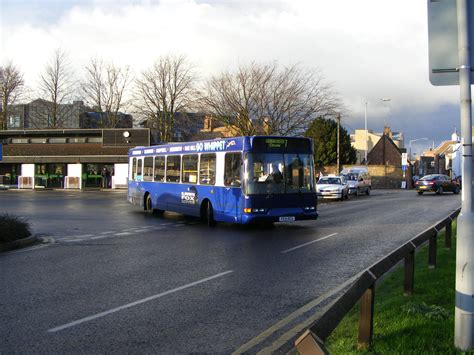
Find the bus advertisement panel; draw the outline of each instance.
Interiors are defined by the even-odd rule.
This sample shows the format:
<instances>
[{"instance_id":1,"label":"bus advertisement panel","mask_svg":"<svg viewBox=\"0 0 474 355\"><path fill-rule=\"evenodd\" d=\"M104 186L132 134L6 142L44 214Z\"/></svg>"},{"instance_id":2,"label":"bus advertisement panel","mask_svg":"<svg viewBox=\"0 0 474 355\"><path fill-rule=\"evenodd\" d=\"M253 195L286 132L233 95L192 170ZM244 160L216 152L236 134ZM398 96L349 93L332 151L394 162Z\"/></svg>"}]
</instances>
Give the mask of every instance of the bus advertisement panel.
<instances>
[{"instance_id":1,"label":"bus advertisement panel","mask_svg":"<svg viewBox=\"0 0 474 355\"><path fill-rule=\"evenodd\" d=\"M290 222L300 220L316 219L318 215L313 165L313 154L312 141L306 138L267 136L248 136L134 148L129 151L129 170L128 199L132 204L143 207L146 211L159 213L170 211L200 217L210 225L214 225L215 221L247 224L254 222Z\"/></svg>"}]
</instances>

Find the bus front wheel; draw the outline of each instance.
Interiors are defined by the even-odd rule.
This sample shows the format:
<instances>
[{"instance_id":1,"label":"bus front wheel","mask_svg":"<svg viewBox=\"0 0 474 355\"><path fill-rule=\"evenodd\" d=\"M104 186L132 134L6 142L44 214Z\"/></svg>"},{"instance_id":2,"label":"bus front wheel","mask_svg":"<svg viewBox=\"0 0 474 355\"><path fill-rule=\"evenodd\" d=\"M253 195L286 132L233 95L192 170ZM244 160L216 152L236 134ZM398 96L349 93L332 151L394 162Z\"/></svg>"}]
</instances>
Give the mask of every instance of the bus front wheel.
<instances>
[{"instance_id":1,"label":"bus front wheel","mask_svg":"<svg viewBox=\"0 0 474 355\"><path fill-rule=\"evenodd\" d=\"M208 227L213 227L217 224L216 223L214 219L214 214L212 204L209 202L211 201L207 201L203 207L202 214L203 219L205 223L206 223Z\"/></svg>"}]
</instances>

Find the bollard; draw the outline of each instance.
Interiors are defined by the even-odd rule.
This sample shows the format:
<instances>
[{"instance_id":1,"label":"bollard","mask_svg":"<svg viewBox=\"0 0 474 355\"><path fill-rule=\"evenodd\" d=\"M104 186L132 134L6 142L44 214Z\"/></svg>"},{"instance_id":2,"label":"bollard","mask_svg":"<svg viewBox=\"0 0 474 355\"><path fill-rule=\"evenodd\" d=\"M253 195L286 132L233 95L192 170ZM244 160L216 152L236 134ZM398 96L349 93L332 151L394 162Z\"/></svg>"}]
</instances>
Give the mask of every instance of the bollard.
<instances>
[{"instance_id":1,"label":"bollard","mask_svg":"<svg viewBox=\"0 0 474 355\"><path fill-rule=\"evenodd\" d=\"M374 310L375 282L366 290L360 300L360 313L359 324L358 349L364 349L370 347L372 339L373 333L373 320Z\"/></svg>"}]
</instances>

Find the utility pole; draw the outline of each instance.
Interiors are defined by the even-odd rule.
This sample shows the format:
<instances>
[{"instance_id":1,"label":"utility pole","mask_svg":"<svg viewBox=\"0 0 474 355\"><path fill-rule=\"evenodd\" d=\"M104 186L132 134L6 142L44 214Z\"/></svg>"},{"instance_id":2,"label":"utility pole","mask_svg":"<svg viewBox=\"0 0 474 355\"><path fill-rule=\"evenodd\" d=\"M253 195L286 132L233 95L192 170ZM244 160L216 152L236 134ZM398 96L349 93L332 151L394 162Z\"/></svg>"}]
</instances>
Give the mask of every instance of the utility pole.
<instances>
[{"instance_id":1,"label":"utility pole","mask_svg":"<svg viewBox=\"0 0 474 355\"><path fill-rule=\"evenodd\" d=\"M469 11L468 0L457 0L457 22L458 36L459 72L461 127L461 140L463 148L462 154L462 183L463 181L461 211L457 223L456 273L455 314L455 346L459 349L465 351L474 348L474 232L473 191L472 156L472 125L470 67Z\"/></svg>"},{"instance_id":2,"label":"utility pole","mask_svg":"<svg viewBox=\"0 0 474 355\"><path fill-rule=\"evenodd\" d=\"M367 165L368 144L368 136L367 117L367 107L368 103L366 100L365 105L364 115L365 129L365 155L364 157L365 165Z\"/></svg>"},{"instance_id":3,"label":"utility pole","mask_svg":"<svg viewBox=\"0 0 474 355\"><path fill-rule=\"evenodd\" d=\"M340 121L341 119L340 114L338 114L336 120L337 118L337 174L338 176L341 170L340 167Z\"/></svg>"}]
</instances>

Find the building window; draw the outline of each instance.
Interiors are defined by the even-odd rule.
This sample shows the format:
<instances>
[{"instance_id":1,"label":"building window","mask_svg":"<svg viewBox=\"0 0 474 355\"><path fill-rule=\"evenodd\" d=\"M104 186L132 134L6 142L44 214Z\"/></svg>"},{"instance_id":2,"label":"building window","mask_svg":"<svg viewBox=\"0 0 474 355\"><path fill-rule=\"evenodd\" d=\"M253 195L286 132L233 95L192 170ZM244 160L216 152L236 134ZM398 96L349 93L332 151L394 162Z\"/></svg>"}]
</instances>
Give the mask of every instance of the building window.
<instances>
[{"instance_id":1,"label":"building window","mask_svg":"<svg viewBox=\"0 0 474 355\"><path fill-rule=\"evenodd\" d=\"M9 128L20 128L21 125L21 121L20 116L11 116L10 115L8 124Z\"/></svg>"}]
</instances>

